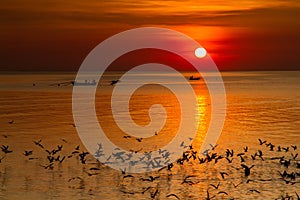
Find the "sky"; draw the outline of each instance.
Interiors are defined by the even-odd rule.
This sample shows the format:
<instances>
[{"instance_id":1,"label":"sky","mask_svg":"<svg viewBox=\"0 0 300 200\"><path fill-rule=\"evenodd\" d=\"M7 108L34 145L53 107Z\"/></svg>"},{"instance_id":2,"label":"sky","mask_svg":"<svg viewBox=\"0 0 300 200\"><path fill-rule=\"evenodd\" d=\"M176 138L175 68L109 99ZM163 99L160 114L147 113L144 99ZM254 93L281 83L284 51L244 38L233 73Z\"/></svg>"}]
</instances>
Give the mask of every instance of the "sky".
<instances>
[{"instance_id":1,"label":"sky","mask_svg":"<svg viewBox=\"0 0 300 200\"><path fill-rule=\"evenodd\" d=\"M1 46L0 53L0 70L5 71L76 71L90 51L101 42L110 36L129 29L148 26L168 28L179 31L193 38L201 44L207 51L221 70L300 70L300 2L296 0L267 0L263 1L251 0L188 0L184 1L178 0L145 0L141 1L125 0L91 0L87 1L77 0L11 0L1 2L0 9L0 42ZM179 60L174 58L174 62Z\"/></svg>"}]
</instances>

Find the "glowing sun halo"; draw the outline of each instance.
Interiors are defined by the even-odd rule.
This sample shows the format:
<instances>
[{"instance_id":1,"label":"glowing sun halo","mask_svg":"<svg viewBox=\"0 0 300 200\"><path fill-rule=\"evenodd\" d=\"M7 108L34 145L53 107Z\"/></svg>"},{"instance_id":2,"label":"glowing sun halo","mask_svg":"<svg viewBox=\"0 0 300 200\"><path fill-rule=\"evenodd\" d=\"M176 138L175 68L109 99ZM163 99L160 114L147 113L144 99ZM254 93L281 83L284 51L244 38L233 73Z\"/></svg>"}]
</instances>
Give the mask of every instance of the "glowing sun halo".
<instances>
[{"instance_id":1,"label":"glowing sun halo","mask_svg":"<svg viewBox=\"0 0 300 200\"><path fill-rule=\"evenodd\" d=\"M196 49L195 52L195 56L199 58L202 58L206 56L207 52L203 47L200 47Z\"/></svg>"}]
</instances>

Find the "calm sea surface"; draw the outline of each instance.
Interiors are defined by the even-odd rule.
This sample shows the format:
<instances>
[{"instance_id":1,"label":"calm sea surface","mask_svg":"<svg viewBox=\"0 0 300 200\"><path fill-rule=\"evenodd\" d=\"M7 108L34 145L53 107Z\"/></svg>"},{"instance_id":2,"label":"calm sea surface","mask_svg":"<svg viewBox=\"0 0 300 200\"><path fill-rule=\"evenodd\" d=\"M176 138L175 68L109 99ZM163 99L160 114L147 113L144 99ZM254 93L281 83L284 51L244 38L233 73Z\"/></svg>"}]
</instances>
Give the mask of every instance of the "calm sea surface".
<instances>
[{"instance_id":1,"label":"calm sea surface","mask_svg":"<svg viewBox=\"0 0 300 200\"><path fill-rule=\"evenodd\" d=\"M75 77L74 73L14 74L10 73L0 74L0 144L4 150L0 152L0 199L139 199L279 199L290 196L296 199L297 192L300 196L300 158L297 154L300 148L300 72L269 72L226 72L222 73L226 91L227 105L225 125L216 147L210 154L217 153L218 160L206 161L201 164L197 157L181 164L175 164L170 171L166 169L144 174L123 174L100 163L90 154L85 157L86 163L82 163L79 154L86 151L77 133L72 114L72 91L73 87L70 83ZM118 74L107 74L99 83L96 96L96 108L98 120L106 134L117 146L132 151L148 152L156 150L167 144L176 133L180 119L179 104L173 94L163 87L152 85L141 88L131 97L130 109L132 118L138 125L147 125L149 121L148 108L156 102L163 105L168 115L165 127L157 135L139 142L134 138L124 138L125 134L116 125L111 114L110 106L110 94L115 87L110 85L110 81L118 78ZM195 151L199 148L209 126L211 106L210 97L203 79L190 82L197 95L199 128L193 143ZM152 73L153 74L138 74L132 77L132 81L148 76L169 78L173 75ZM245 177L245 169L241 164L252 167L250 175ZM162 120L162 113L154 113L154 117ZM226 149L234 150L234 155L226 155ZM32 155L24 156L25 151L32 151ZM118 116L122 119L124 113L120 112ZM260 145L258 138L266 142ZM117 84L132 84L122 81ZM186 78L192 74L186 73ZM60 151L58 145L63 145ZM54 154L51 150L58 150Z\"/></svg>"}]
</instances>

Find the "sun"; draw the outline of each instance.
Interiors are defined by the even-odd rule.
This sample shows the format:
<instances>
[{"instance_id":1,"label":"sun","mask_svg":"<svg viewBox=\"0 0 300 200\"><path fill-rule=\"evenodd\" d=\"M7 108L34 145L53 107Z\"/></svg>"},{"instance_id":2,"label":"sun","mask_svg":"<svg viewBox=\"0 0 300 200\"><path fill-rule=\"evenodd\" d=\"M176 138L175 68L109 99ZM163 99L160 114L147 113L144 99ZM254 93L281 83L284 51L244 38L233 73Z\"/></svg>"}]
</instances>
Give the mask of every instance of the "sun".
<instances>
[{"instance_id":1,"label":"sun","mask_svg":"<svg viewBox=\"0 0 300 200\"><path fill-rule=\"evenodd\" d=\"M195 56L199 58L202 58L206 56L207 52L203 47L200 47L196 49L195 52Z\"/></svg>"}]
</instances>

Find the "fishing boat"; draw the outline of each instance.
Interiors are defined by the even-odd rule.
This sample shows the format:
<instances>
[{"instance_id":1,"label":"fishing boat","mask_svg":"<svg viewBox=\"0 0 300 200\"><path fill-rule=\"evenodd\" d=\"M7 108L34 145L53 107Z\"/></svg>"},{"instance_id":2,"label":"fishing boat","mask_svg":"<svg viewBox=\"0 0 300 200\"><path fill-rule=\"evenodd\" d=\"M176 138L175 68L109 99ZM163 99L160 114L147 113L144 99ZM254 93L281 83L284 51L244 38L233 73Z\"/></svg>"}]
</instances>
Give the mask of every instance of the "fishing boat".
<instances>
[{"instance_id":1,"label":"fishing boat","mask_svg":"<svg viewBox=\"0 0 300 200\"><path fill-rule=\"evenodd\" d=\"M85 80L85 82L80 82L74 81L72 84L75 86L93 86L97 85L97 82L94 80L91 81Z\"/></svg>"},{"instance_id":2,"label":"fishing boat","mask_svg":"<svg viewBox=\"0 0 300 200\"><path fill-rule=\"evenodd\" d=\"M191 76L190 75L189 80L200 80L202 78L198 77Z\"/></svg>"}]
</instances>

